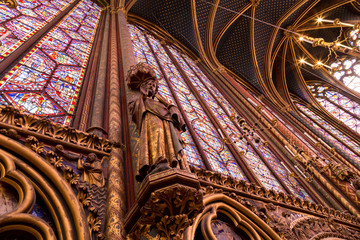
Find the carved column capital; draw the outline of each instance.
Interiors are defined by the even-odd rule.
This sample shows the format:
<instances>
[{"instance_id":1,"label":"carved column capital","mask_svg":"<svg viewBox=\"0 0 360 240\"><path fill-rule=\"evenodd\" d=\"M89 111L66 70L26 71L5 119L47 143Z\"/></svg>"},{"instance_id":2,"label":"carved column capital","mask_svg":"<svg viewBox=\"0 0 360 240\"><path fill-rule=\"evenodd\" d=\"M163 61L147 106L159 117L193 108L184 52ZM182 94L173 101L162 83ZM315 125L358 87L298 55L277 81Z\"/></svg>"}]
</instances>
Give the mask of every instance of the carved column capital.
<instances>
[{"instance_id":1,"label":"carved column capital","mask_svg":"<svg viewBox=\"0 0 360 240\"><path fill-rule=\"evenodd\" d=\"M129 231L128 239L139 239L143 236L146 237L152 229L156 229L156 234L159 239L173 240L182 239L182 235L186 228L192 225L193 221L199 213L201 213L204 207L203 202L203 195L197 178L192 174L182 170L176 169L171 169L159 173L153 174L145 179L139 192L135 206L131 210L126 219L126 228L130 228Z\"/></svg>"}]
</instances>

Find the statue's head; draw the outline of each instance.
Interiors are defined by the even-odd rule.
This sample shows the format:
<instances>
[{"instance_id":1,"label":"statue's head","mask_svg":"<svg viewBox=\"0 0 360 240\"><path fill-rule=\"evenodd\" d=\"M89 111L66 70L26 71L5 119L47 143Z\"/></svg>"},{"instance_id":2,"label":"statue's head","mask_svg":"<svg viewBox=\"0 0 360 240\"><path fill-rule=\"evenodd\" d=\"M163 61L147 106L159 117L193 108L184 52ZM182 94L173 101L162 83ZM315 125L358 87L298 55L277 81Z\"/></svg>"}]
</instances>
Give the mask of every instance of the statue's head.
<instances>
[{"instance_id":1,"label":"statue's head","mask_svg":"<svg viewBox=\"0 0 360 240\"><path fill-rule=\"evenodd\" d=\"M88 155L86 159L86 162L92 163L96 161L97 159L97 155L95 153L92 153L88 154Z\"/></svg>"},{"instance_id":2,"label":"statue's head","mask_svg":"<svg viewBox=\"0 0 360 240\"><path fill-rule=\"evenodd\" d=\"M131 67L128 73L127 79L128 83L128 86L133 90L140 90L141 93L148 97L154 97L157 92L158 88L158 78L155 72L149 64L141 62L143 63L138 63L138 64Z\"/></svg>"},{"instance_id":3,"label":"statue's head","mask_svg":"<svg viewBox=\"0 0 360 240\"><path fill-rule=\"evenodd\" d=\"M147 81L143 82L140 86L140 92L144 95L148 97L154 97L158 90L158 81L155 79L148 79Z\"/></svg>"}]
</instances>

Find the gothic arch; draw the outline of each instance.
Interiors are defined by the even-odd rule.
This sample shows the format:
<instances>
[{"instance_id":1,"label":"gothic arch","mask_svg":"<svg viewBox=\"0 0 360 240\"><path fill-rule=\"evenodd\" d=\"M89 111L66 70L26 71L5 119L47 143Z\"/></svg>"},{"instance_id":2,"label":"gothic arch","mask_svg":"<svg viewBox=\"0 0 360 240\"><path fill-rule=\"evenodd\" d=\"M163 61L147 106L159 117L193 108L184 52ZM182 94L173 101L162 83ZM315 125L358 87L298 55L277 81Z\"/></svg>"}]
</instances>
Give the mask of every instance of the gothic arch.
<instances>
[{"instance_id":1,"label":"gothic arch","mask_svg":"<svg viewBox=\"0 0 360 240\"><path fill-rule=\"evenodd\" d=\"M184 233L184 239L187 240L194 239L196 230L200 227L201 228L204 239L214 240L216 238L210 226L212 220L216 219L219 213L226 215L236 228L246 234L251 240L269 239L280 240L281 238L274 230L254 213L242 204L223 194L213 194L215 195L210 195L204 198L203 201L205 207L202 213L198 215L194 221L192 226L187 229Z\"/></svg>"},{"instance_id":2,"label":"gothic arch","mask_svg":"<svg viewBox=\"0 0 360 240\"><path fill-rule=\"evenodd\" d=\"M14 234L14 231L18 232L21 231L35 239L90 239L90 232L88 227L85 213L81 204L73 191L62 175L52 166L35 152L15 141L3 135L0 135L0 182L5 182L14 188L18 194L18 201L17 205L12 212L7 213L0 217L0 224L2 227L0 231L0 238L7 236L6 234ZM41 219L30 214L36 200L36 196L35 192L40 196L50 213L55 225L57 236L48 224Z\"/></svg>"}]
</instances>

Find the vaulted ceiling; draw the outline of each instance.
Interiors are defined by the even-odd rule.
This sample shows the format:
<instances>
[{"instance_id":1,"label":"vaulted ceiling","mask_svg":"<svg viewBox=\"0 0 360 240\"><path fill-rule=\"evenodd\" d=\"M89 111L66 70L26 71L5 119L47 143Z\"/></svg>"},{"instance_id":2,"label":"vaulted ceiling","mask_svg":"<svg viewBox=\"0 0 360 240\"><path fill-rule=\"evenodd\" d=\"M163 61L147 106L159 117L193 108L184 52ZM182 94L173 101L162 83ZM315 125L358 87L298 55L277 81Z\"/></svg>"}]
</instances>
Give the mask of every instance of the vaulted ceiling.
<instances>
[{"instance_id":1,"label":"vaulted ceiling","mask_svg":"<svg viewBox=\"0 0 360 240\"><path fill-rule=\"evenodd\" d=\"M329 50L322 47L314 47L309 44L298 41L299 34L303 34L313 37L321 37L328 41L334 41L343 29L329 24L316 25L316 19L320 16L333 20L338 17L341 21L360 21L360 15L357 10L358 2L350 0L212 0L126 0L124 6L130 17L134 17L142 19L159 27L171 35L198 56L211 62L216 67L225 67L239 77L242 81L258 91L283 101L292 93L304 98L308 98L304 81L317 79L327 81L333 81L325 68L315 70L307 65L301 67L298 62L301 56L311 61L328 58Z\"/></svg>"}]
</instances>

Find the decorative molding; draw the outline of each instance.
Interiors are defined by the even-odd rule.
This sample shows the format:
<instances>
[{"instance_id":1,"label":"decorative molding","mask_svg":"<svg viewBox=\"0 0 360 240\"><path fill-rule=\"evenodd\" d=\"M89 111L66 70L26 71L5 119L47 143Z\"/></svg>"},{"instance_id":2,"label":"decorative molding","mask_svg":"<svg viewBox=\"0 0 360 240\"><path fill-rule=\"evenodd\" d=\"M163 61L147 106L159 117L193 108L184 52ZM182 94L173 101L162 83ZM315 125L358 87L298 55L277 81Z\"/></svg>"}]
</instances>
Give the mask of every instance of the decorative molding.
<instances>
[{"instance_id":1,"label":"decorative molding","mask_svg":"<svg viewBox=\"0 0 360 240\"><path fill-rule=\"evenodd\" d=\"M0 3L5 4L8 8L15 9L17 7L17 3L16 0L1 0Z\"/></svg>"},{"instance_id":2,"label":"decorative molding","mask_svg":"<svg viewBox=\"0 0 360 240\"><path fill-rule=\"evenodd\" d=\"M246 197L262 201L266 203L270 203L290 209L294 209L300 212L320 217L332 217L338 221L346 224L360 226L360 219L355 216L350 214L346 211L335 210L322 205L316 204L307 200L303 200L297 197L272 190L268 190L264 188L251 183L218 173L209 171L202 169L191 167L192 172L196 174L199 179L205 193L205 196L210 194L219 193L223 193L237 200Z\"/></svg>"},{"instance_id":3,"label":"decorative molding","mask_svg":"<svg viewBox=\"0 0 360 240\"><path fill-rule=\"evenodd\" d=\"M103 155L107 155L114 147L121 147L121 143L109 141L108 139L99 137L95 134L91 134L77 130L73 128L52 123L50 120L38 117L33 115L22 113L17 109L11 106L0 106L0 127L5 129L1 130L4 134L15 139L22 135L28 135L36 137L40 139L46 139L46 142L65 145L76 149L88 151ZM14 130L16 130L18 134L14 134Z\"/></svg>"},{"instance_id":4,"label":"decorative molding","mask_svg":"<svg viewBox=\"0 0 360 240\"><path fill-rule=\"evenodd\" d=\"M72 155L68 152L64 151L61 145L57 145L53 151L46 147L43 142L39 142L38 139L33 136L29 136L25 141L25 146L27 147L36 153L44 156L46 161L50 163L55 169L62 173L62 176L73 190L75 195L77 191L77 198L87 213L87 217L86 217L90 230L90 235L95 235L97 240L101 240L105 238L104 231L106 200L106 189L104 185L99 186L90 181L84 181L84 174L93 174L90 172L84 173L84 171L81 172L81 176L65 159L70 159L70 161L74 161L74 156L77 156L78 161L83 161L84 156L80 154L78 155ZM99 161L94 153L90 153L85 159L96 157L96 161ZM90 171L93 169L87 169ZM58 153L62 155L61 157Z\"/></svg>"}]
</instances>

